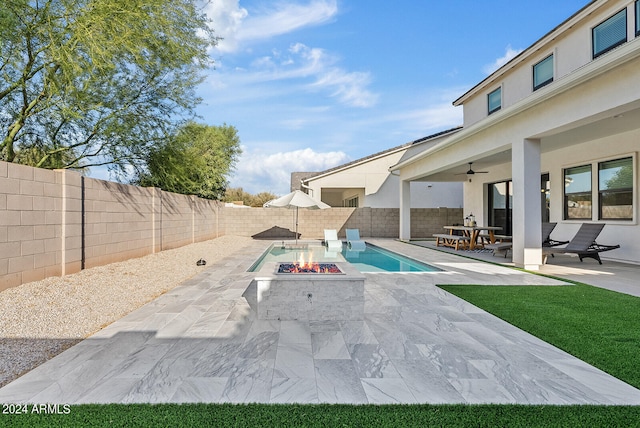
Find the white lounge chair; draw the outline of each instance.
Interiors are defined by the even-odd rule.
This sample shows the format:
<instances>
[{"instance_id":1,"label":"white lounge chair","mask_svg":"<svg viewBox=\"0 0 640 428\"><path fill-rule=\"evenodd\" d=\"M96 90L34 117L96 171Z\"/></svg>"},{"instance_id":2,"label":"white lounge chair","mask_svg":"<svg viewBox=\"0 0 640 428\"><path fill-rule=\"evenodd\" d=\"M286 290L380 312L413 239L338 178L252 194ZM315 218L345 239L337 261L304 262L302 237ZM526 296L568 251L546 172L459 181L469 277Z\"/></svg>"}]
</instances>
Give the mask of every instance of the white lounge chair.
<instances>
[{"instance_id":1,"label":"white lounge chair","mask_svg":"<svg viewBox=\"0 0 640 428\"><path fill-rule=\"evenodd\" d=\"M336 250L341 251L342 247L342 241L338 239L337 232L336 230L330 230L324 229L324 245L330 250Z\"/></svg>"},{"instance_id":2,"label":"white lounge chair","mask_svg":"<svg viewBox=\"0 0 640 428\"><path fill-rule=\"evenodd\" d=\"M366 246L365 241L361 240L359 233L359 229L346 229L346 233L347 243L348 248L352 250L365 250Z\"/></svg>"}]
</instances>

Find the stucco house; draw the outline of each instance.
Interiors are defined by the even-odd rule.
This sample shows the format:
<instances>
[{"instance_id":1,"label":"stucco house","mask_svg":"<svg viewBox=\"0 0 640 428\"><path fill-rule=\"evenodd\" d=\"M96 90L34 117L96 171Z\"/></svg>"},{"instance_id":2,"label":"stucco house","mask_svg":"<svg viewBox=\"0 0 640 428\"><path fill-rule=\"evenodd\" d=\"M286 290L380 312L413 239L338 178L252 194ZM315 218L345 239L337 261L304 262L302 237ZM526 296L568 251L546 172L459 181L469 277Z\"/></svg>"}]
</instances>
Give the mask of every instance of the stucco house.
<instances>
[{"instance_id":1,"label":"stucco house","mask_svg":"<svg viewBox=\"0 0 640 428\"><path fill-rule=\"evenodd\" d=\"M456 127L338 166L321 172L293 173L291 187L301 189L333 207L399 208L397 193L399 178L397 174L390 171L389 167L429 149L448 137L460 131L462 127ZM411 185L411 193L410 208L432 208L441 207L458 208L462 207L462 182L416 182Z\"/></svg>"},{"instance_id":2,"label":"stucco house","mask_svg":"<svg viewBox=\"0 0 640 428\"><path fill-rule=\"evenodd\" d=\"M390 171L400 174L400 239L411 239L408 211L414 182L454 181L458 174L470 169L470 161L474 172L485 171L464 176L464 213L473 212L479 224L500 226L513 237L513 260L517 266L536 270L543 262L541 243L541 222L548 221L559 223L552 236L557 239L571 239L582 222L606 223L597 241L604 244L620 244L622 248L601 254L602 258L640 263L640 227L638 223L638 153L640 142L640 2L625 0L597 0L589 3L517 56L454 101L454 105L463 107L464 128L432 147L391 167Z\"/></svg>"}]
</instances>

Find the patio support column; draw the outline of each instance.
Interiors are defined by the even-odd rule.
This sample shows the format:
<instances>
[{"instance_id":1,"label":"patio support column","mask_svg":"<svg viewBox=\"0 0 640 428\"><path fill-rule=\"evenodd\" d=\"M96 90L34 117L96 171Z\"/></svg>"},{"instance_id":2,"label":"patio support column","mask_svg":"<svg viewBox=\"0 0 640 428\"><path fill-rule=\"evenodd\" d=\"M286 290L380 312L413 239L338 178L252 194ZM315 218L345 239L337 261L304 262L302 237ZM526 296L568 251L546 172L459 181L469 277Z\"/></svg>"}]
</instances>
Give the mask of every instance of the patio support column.
<instances>
[{"instance_id":1,"label":"patio support column","mask_svg":"<svg viewBox=\"0 0 640 428\"><path fill-rule=\"evenodd\" d=\"M541 158L540 140L529 139L512 144L513 215L512 220L513 252L513 261L516 266L531 270L538 270L542 264L540 176L541 172Z\"/></svg>"},{"instance_id":2,"label":"patio support column","mask_svg":"<svg viewBox=\"0 0 640 428\"><path fill-rule=\"evenodd\" d=\"M410 225L411 213L410 183L410 181L402 180L402 179L400 181L400 195L399 218L399 239L402 240L409 241L411 237Z\"/></svg>"}]
</instances>

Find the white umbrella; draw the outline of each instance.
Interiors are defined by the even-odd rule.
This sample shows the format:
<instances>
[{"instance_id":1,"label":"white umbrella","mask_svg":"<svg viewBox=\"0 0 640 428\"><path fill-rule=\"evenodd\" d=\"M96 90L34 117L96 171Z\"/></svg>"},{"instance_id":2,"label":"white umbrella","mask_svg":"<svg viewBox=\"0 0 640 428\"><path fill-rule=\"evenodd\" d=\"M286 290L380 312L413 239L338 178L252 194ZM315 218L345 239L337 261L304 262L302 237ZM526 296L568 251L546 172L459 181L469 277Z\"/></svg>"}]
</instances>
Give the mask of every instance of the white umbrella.
<instances>
[{"instance_id":1,"label":"white umbrella","mask_svg":"<svg viewBox=\"0 0 640 428\"><path fill-rule=\"evenodd\" d=\"M296 243L297 245L298 215L298 211L299 207L314 209L323 209L330 208L330 206L320 201L317 201L307 194L299 190L295 190L289 194L268 202L263 205L264 207L291 208L296 207L295 218L295 235Z\"/></svg>"}]
</instances>

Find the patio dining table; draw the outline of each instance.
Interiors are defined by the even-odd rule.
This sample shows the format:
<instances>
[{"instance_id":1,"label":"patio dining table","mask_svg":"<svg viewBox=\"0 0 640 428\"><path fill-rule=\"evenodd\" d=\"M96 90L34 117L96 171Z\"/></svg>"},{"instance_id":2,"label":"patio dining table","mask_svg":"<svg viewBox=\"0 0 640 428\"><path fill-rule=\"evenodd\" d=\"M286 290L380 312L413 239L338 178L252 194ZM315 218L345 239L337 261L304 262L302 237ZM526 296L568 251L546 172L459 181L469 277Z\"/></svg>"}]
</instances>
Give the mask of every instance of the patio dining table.
<instances>
[{"instance_id":1,"label":"patio dining table","mask_svg":"<svg viewBox=\"0 0 640 428\"><path fill-rule=\"evenodd\" d=\"M478 240L479 236L482 231L487 231L489 236L489 240L491 244L495 243L495 232L502 230L502 227L492 226L463 226L455 225L453 226L444 226L444 230L445 229L449 230L449 235L454 235L454 231L461 231L463 235L469 238L469 249L474 250L478 244Z\"/></svg>"}]
</instances>

